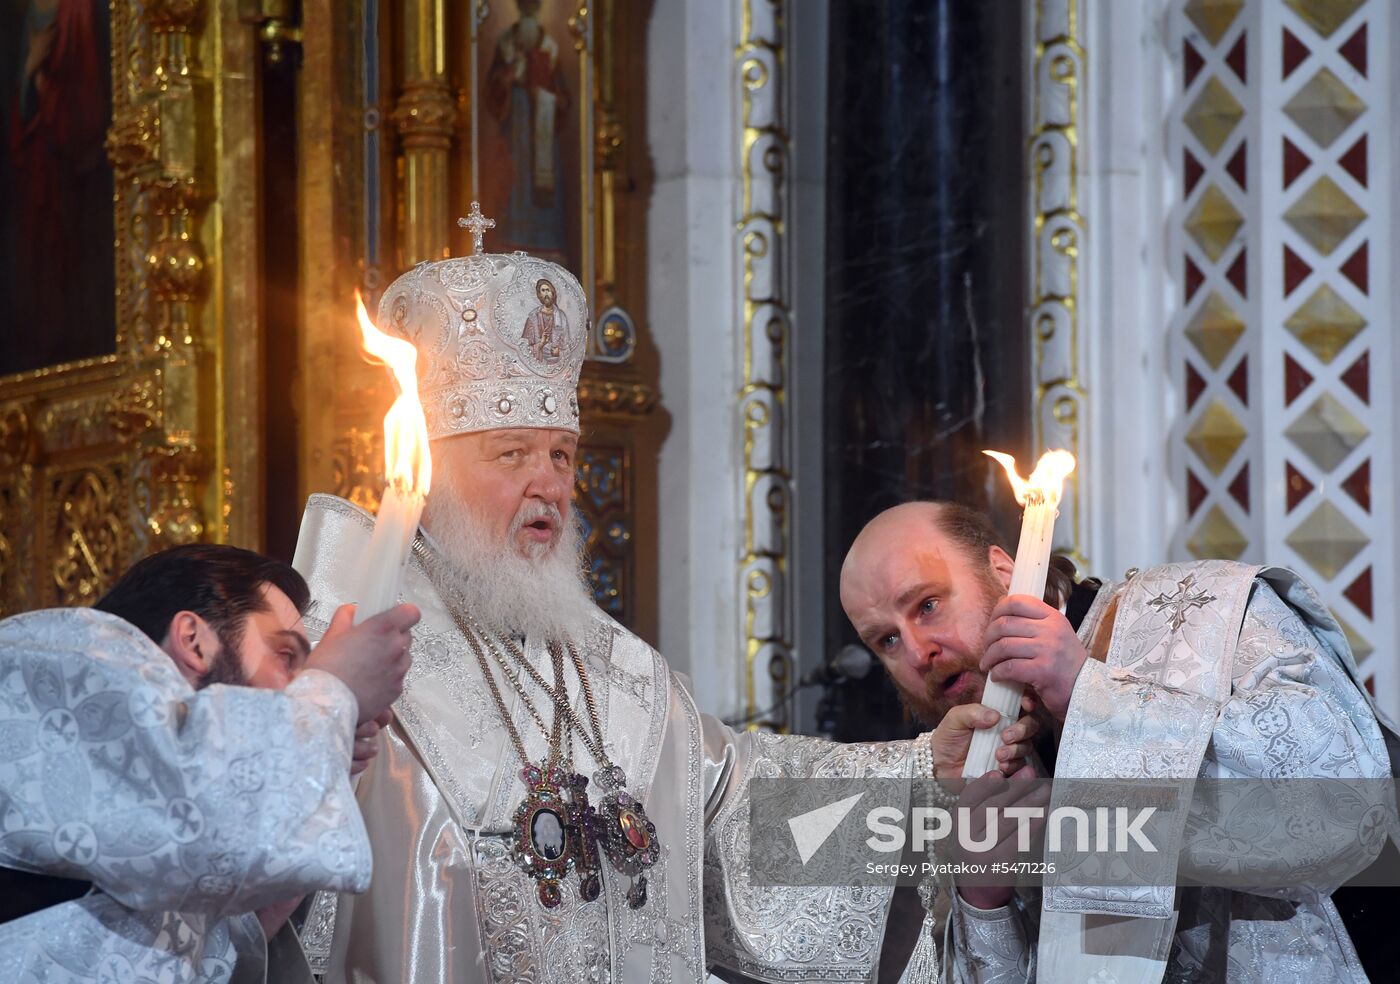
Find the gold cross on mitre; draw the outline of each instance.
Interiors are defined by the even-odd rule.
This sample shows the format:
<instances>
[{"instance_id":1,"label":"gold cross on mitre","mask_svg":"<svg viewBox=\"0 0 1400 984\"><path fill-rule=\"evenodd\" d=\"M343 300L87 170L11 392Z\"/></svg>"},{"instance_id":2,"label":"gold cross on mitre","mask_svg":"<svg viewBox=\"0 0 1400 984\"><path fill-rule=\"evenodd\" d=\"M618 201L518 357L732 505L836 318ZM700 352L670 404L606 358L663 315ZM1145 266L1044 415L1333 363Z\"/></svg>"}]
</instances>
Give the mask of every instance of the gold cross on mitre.
<instances>
[{"instance_id":1,"label":"gold cross on mitre","mask_svg":"<svg viewBox=\"0 0 1400 984\"><path fill-rule=\"evenodd\" d=\"M484 216L480 210L479 203L473 200L467 217L458 219L458 226L469 230L473 241L473 252L480 255L483 251L483 237L485 230L494 228L496 224L494 220Z\"/></svg>"}]
</instances>

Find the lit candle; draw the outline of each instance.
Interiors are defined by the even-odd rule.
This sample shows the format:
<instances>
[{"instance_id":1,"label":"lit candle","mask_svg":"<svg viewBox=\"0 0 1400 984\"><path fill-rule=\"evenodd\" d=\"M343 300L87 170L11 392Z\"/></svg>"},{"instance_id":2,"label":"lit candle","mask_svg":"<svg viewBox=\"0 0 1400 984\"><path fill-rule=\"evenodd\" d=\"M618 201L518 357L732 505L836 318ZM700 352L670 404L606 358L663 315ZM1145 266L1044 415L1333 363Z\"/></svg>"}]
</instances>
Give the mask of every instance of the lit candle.
<instances>
[{"instance_id":1,"label":"lit candle","mask_svg":"<svg viewBox=\"0 0 1400 984\"><path fill-rule=\"evenodd\" d=\"M1002 464L1012 484L1017 501L1025 507L1009 592L1043 598L1047 579L1055 521L1065 479L1076 467L1074 455L1062 450L1051 450L1042 455L1029 479L1021 479L1012 456L997 451L983 451ZM993 727L975 730L964 767L963 778L976 778L996 767L995 753L1002 743L1000 733L1018 718L1023 685L987 679L981 702L999 713L1001 719Z\"/></svg>"},{"instance_id":2,"label":"lit candle","mask_svg":"<svg viewBox=\"0 0 1400 984\"><path fill-rule=\"evenodd\" d=\"M362 581L354 599L357 603L356 622L362 621L393 606L398 600L403 570L414 539L431 481L431 465L425 416L418 397L416 381L416 350L409 341L380 332L370 320L357 291L356 303L364 350L372 360L390 367L399 393L384 419L385 470L386 486L367 551L362 559Z\"/></svg>"}]
</instances>

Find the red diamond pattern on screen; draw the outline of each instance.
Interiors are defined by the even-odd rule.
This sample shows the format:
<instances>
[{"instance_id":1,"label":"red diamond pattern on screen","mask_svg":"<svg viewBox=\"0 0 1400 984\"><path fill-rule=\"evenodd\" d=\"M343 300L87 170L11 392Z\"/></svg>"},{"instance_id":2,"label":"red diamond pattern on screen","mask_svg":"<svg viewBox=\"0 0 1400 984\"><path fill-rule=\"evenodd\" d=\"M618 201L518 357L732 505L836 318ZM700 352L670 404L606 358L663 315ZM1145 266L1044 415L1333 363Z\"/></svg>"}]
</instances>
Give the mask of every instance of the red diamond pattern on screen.
<instances>
[{"instance_id":1,"label":"red diamond pattern on screen","mask_svg":"<svg viewBox=\"0 0 1400 984\"><path fill-rule=\"evenodd\" d=\"M1227 65L1231 68L1242 83L1247 83L1246 60L1246 33L1242 31L1235 44L1227 55L1225 60Z\"/></svg>"},{"instance_id":2,"label":"red diamond pattern on screen","mask_svg":"<svg viewBox=\"0 0 1400 984\"><path fill-rule=\"evenodd\" d=\"M1365 188L1368 178L1367 141L1367 136L1363 134L1356 144L1341 157L1338 162L1342 168Z\"/></svg>"},{"instance_id":3,"label":"red diamond pattern on screen","mask_svg":"<svg viewBox=\"0 0 1400 984\"><path fill-rule=\"evenodd\" d=\"M1361 356L1341 377L1341 381L1364 402L1369 405L1370 401L1369 386L1369 350Z\"/></svg>"},{"instance_id":4,"label":"red diamond pattern on screen","mask_svg":"<svg viewBox=\"0 0 1400 984\"><path fill-rule=\"evenodd\" d=\"M1246 177L1246 153L1247 143L1242 142L1239 147L1226 166L1227 173L1229 173L1241 190L1247 190Z\"/></svg>"},{"instance_id":5,"label":"red diamond pattern on screen","mask_svg":"<svg viewBox=\"0 0 1400 984\"><path fill-rule=\"evenodd\" d=\"M1200 270L1194 263L1189 256L1185 256L1184 283L1185 302L1189 304L1204 280L1204 276Z\"/></svg>"},{"instance_id":6,"label":"red diamond pattern on screen","mask_svg":"<svg viewBox=\"0 0 1400 984\"><path fill-rule=\"evenodd\" d=\"M1309 49L1285 27L1282 32L1283 61L1283 79L1287 79L1310 54Z\"/></svg>"},{"instance_id":7,"label":"red diamond pattern on screen","mask_svg":"<svg viewBox=\"0 0 1400 984\"><path fill-rule=\"evenodd\" d=\"M1363 23L1361 27L1338 49L1340 54L1363 76L1367 76L1367 25Z\"/></svg>"},{"instance_id":8,"label":"red diamond pattern on screen","mask_svg":"<svg viewBox=\"0 0 1400 984\"><path fill-rule=\"evenodd\" d=\"M1207 495L1207 487L1197 477L1189 467L1187 473L1187 491L1188 517L1194 516Z\"/></svg>"},{"instance_id":9,"label":"red diamond pattern on screen","mask_svg":"<svg viewBox=\"0 0 1400 984\"><path fill-rule=\"evenodd\" d=\"M1249 406L1247 359L1245 355L1227 380L1227 385L1239 398L1242 404Z\"/></svg>"},{"instance_id":10,"label":"red diamond pattern on screen","mask_svg":"<svg viewBox=\"0 0 1400 984\"><path fill-rule=\"evenodd\" d=\"M1369 242L1363 242L1353 255L1341 265L1341 272L1364 293L1369 294Z\"/></svg>"},{"instance_id":11,"label":"red diamond pattern on screen","mask_svg":"<svg viewBox=\"0 0 1400 984\"><path fill-rule=\"evenodd\" d=\"M1344 596L1356 606L1368 619L1373 619L1372 572L1368 566L1363 572L1344 592Z\"/></svg>"},{"instance_id":12,"label":"red diamond pattern on screen","mask_svg":"<svg viewBox=\"0 0 1400 984\"><path fill-rule=\"evenodd\" d=\"M1285 296L1291 295L1300 283L1312 272L1312 268L1286 245L1283 246L1283 257L1285 292Z\"/></svg>"},{"instance_id":13,"label":"red diamond pattern on screen","mask_svg":"<svg viewBox=\"0 0 1400 984\"><path fill-rule=\"evenodd\" d=\"M1310 158L1286 137L1283 137L1283 177L1285 191L1312 163Z\"/></svg>"},{"instance_id":14,"label":"red diamond pattern on screen","mask_svg":"<svg viewBox=\"0 0 1400 984\"><path fill-rule=\"evenodd\" d=\"M1313 381L1314 377L1289 355L1285 354L1284 358L1285 392L1285 407L1290 406L1307 388Z\"/></svg>"},{"instance_id":15,"label":"red diamond pattern on screen","mask_svg":"<svg viewBox=\"0 0 1400 984\"><path fill-rule=\"evenodd\" d=\"M1229 486L1229 491L1231 495L1240 505L1247 514L1250 509L1249 498L1249 465L1246 461L1239 473Z\"/></svg>"},{"instance_id":16,"label":"red diamond pattern on screen","mask_svg":"<svg viewBox=\"0 0 1400 984\"><path fill-rule=\"evenodd\" d=\"M1185 390L1187 411L1191 410L1201 395L1206 385L1205 381L1188 360L1185 364L1186 369L1185 378Z\"/></svg>"},{"instance_id":17,"label":"red diamond pattern on screen","mask_svg":"<svg viewBox=\"0 0 1400 984\"><path fill-rule=\"evenodd\" d=\"M1286 498L1287 512L1291 512L1315 487L1310 481L1289 462L1285 462L1286 468Z\"/></svg>"},{"instance_id":18,"label":"red diamond pattern on screen","mask_svg":"<svg viewBox=\"0 0 1400 984\"><path fill-rule=\"evenodd\" d=\"M1189 88L1196 78L1204 64L1203 58L1188 41L1183 40L1183 88Z\"/></svg>"},{"instance_id":19,"label":"red diamond pattern on screen","mask_svg":"<svg viewBox=\"0 0 1400 984\"><path fill-rule=\"evenodd\" d=\"M1370 512L1371 506L1370 462L1368 458L1342 483L1342 487L1365 511Z\"/></svg>"},{"instance_id":20,"label":"red diamond pattern on screen","mask_svg":"<svg viewBox=\"0 0 1400 984\"><path fill-rule=\"evenodd\" d=\"M1183 148L1183 198L1189 197L1199 181L1203 173L1203 167L1191 153L1189 149Z\"/></svg>"},{"instance_id":21,"label":"red diamond pattern on screen","mask_svg":"<svg viewBox=\"0 0 1400 984\"><path fill-rule=\"evenodd\" d=\"M1247 269L1246 265L1247 249L1243 247L1226 273L1226 278L1242 297L1247 297Z\"/></svg>"}]
</instances>

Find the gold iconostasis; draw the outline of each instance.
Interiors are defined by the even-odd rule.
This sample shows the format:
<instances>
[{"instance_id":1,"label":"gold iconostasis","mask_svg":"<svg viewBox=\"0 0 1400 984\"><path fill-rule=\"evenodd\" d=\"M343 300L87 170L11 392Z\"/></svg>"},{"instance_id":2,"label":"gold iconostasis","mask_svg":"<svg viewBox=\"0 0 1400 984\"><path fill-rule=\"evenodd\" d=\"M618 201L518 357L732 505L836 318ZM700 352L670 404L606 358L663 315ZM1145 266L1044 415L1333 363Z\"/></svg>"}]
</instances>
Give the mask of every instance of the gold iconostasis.
<instances>
[{"instance_id":1,"label":"gold iconostasis","mask_svg":"<svg viewBox=\"0 0 1400 984\"><path fill-rule=\"evenodd\" d=\"M393 396L388 373L363 361L353 312L357 289L372 312L387 283L417 262L470 251L470 236L455 223L476 202L497 224L485 237L488 252L525 251L567 264L590 293L593 319L579 399L584 426L575 490L599 605L649 639L656 634L656 460L667 423L657 397L657 357L646 331L644 236L649 171L644 124L644 32L649 1L513 0L444 3L440 0L157 0L139 5L101 0L11 0L0 4L0 389L0 614L93 601L132 560L168 545L198 540L236 543L290 559L305 497L326 490L375 509L382 482L381 418Z\"/></svg>"}]
</instances>

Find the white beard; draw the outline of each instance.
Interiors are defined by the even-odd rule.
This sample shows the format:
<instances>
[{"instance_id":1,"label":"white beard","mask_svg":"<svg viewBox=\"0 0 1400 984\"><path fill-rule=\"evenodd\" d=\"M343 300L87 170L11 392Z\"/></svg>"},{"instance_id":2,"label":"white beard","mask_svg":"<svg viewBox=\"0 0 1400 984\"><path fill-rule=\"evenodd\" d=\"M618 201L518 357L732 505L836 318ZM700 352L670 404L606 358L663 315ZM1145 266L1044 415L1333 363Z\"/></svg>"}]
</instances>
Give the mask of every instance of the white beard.
<instances>
[{"instance_id":1,"label":"white beard","mask_svg":"<svg viewBox=\"0 0 1400 984\"><path fill-rule=\"evenodd\" d=\"M459 497L441 486L429 498L424 517L424 525L459 574L461 593L468 614L488 630L503 636L582 642L593 621L595 607L586 579L581 530L571 506L567 518L560 518L552 506L531 502L523 505L513 521L506 541L496 541L485 522ZM528 557L515 548L520 527L545 515L552 516L560 533L555 543L532 545Z\"/></svg>"}]
</instances>

